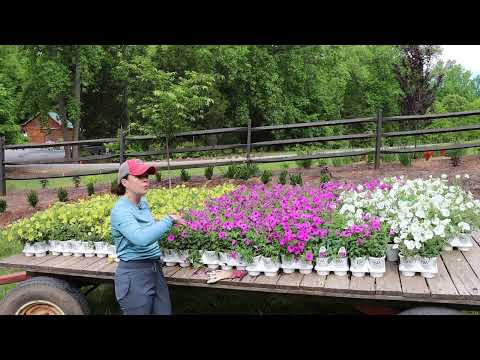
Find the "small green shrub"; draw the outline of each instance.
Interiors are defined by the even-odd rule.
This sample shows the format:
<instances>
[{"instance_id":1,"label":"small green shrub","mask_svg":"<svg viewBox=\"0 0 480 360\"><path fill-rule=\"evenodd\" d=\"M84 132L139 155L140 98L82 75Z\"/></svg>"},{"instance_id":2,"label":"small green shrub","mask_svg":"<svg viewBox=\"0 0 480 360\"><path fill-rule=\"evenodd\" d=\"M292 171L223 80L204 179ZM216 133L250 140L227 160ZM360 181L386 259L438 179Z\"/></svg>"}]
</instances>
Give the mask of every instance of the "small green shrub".
<instances>
[{"instance_id":1,"label":"small green shrub","mask_svg":"<svg viewBox=\"0 0 480 360\"><path fill-rule=\"evenodd\" d=\"M5 199L0 199L0 213L4 213L6 211L7 207L7 203Z\"/></svg>"},{"instance_id":2,"label":"small green shrub","mask_svg":"<svg viewBox=\"0 0 480 360\"><path fill-rule=\"evenodd\" d=\"M268 184L266 183L270 182L272 175L272 171L268 170L264 170L261 177L261 180L263 184Z\"/></svg>"},{"instance_id":3,"label":"small green shrub","mask_svg":"<svg viewBox=\"0 0 480 360\"><path fill-rule=\"evenodd\" d=\"M44 190L47 186L48 182L48 181L47 179L44 179L40 180L41 185Z\"/></svg>"},{"instance_id":4,"label":"small green shrub","mask_svg":"<svg viewBox=\"0 0 480 360\"><path fill-rule=\"evenodd\" d=\"M259 172L259 167L255 164L243 164L239 166L238 167L236 177L237 179L246 180L252 177L253 177L257 176Z\"/></svg>"},{"instance_id":5,"label":"small green shrub","mask_svg":"<svg viewBox=\"0 0 480 360\"><path fill-rule=\"evenodd\" d=\"M211 180L213 176L214 171L214 167L211 165L206 168L205 167L205 171L204 174L206 179Z\"/></svg>"},{"instance_id":6,"label":"small green shrub","mask_svg":"<svg viewBox=\"0 0 480 360\"><path fill-rule=\"evenodd\" d=\"M186 182L190 180L191 179L191 175L189 173L186 169L181 169L181 173L180 174L182 181Z\"/></svg>"},{"instance_id":7,"label":"small green shrub","mask_svg":"<svg viewBox=\"0 0 480 360\"><path fill-rule=\"evenodd\" d=\"M447 155L450 159L452 166L454 166L455 167L460 165L462 157L465 153L464 149L452 149L454 150L449 150L447 151Z\"/></svg>"},{"instance_id":8,"label":"small green shrub","mask_svg":"<svg viewBox=\"0 0 480 360\"><path fill-rule=\"evenodd\" d=\"M296 163L301 167L305 169L310 169L313 163L313 159L305 159L301 160L296 160Z\"/></svg>"},{"instance_id":9,"label":"small green shrub","mask_svg":"<svg viewBox=\"0 0 480 360\"><path fill-rule=\"evenodd\" d=\"M410 167L412 162L412 158L411 154L407 153L403 153L399 154L399 159L400 163L404 166Z\"/></svg>"},{"instance_id":10,"label":"small green shrub","mask_svg":"<svg viewBox=\"0 0 480 360\"><path fill-rule=\"evenodd\" d=\"M157 182L161 182L162 176L160 171L158 171L155 173L155 177Z\"/></svg>"},{"instance_id":11,"label":"small green shrub","mask_svg":"<svg viewBox=\"0 0 480 360\"><path fill-rule=\"evenodd\" d=\"M301 172L296 174L290 174L289 176L290 184L295 186L296 185L303 185L303 181Z\"/></svg>"},{"instance_id":12,"label":"small green shrub","mask_svg":"<svg viewBox=\"0 0 480 360\"><path fill-rule=\"evenodd\" d=\"M78 188L80 184L80 176L74 176L72 179L72 180L74 184L75 188Z\"/></svg>"},{"instance_id":13,"label":"small green shrub","mask_svg":"<svg viewBox=\"0 0 480 360\"><path fill-rule=\"evenodd\" d=\"M225 177L231 179L235 179L237 175L238 170L238 166L234 164L229 166L228 165L227 170L225 174Z\"/></svg>"},{"instance_id":14,"label":"small green shrub","mask_svg":"<svg viewBox=\"0 0 480 360\"><path fill-rule=\"evenodd\" d=\"M287 182L288 172L287 170L282 170L279 176L279 183L283 185L286 185Z\"/></svg>"},{"instance_id":15,"label":"small green shrub","mask_svg":"<svg viewBox=\"0 0 480 360\"><path fill-rule=\"evenodd\" d=\"M93 182L89 182L87 185L87 191L89 196L92 196L95 192L95 184Z\"/></svg>"},{"instance_id":16,"label":"small green shrub","mask_svg":"<svg viewBox=\"0 0 480 360\"><path fill-rule=\"evenodd\" d=\"M60 202L64 202L68 201L68 192L63 188L59 188L57 192L57 196Z\"/></svg>"},{"instance_id":17,"label":"small green shrub","mask_svg":"<svg viewBox=\"0 0 480 360\"><path fill-rule=\"evenodd\" d=\"M33 190L32 190L27 193L27 200L30 205L34 208L35 208L39 201L37 192Z\"/></svg>"},{"instance_id":18,"label":"small green shrub","mask_svg":"<svg viewBox=\"0 0 480 360\"><path fill-rule=\"evenodd\" d=\"M332 158L332 163L334 167L338 167L343 165L343 159L339 157L335 158Z\"/></svg>"}]
</instances>

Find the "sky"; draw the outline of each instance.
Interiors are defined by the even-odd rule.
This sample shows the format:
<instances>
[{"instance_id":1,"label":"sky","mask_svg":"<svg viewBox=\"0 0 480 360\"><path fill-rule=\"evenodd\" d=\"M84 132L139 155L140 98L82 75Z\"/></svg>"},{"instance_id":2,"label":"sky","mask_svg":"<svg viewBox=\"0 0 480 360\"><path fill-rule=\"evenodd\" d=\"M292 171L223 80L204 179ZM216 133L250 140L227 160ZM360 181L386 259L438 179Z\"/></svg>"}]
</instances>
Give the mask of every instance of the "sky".
<instances>
[{"instance_id":1,"label":"sky","mask_svg":"<svg viewBox=\"0 0 480 360\"><path fill-rule=\"evenodd\" d=\"M480 74L480 45L442 45L443 53L441 57L444 61L449 60L455 60L459 64L460 64L466 69L471 71L473 77Z\"/></svg>"}]
</instances>

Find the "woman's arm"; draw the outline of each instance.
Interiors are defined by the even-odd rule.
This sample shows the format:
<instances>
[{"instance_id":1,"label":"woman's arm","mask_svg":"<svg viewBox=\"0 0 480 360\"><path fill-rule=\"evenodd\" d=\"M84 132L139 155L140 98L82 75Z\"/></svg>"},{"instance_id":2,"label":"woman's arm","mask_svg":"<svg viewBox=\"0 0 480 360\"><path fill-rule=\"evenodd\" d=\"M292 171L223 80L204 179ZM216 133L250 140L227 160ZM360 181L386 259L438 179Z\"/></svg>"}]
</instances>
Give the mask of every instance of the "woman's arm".
<instances>
[{"instance_id":1,"label":"woman's arm","mask_svg":"<svg viewBox=\"0 0 480 360\"><path fill-rule=\"evenodd\" d=\"M159 240L165 233L171 229L173 222L169 216L164 217L164 218L152 225L145 227L140 226L138 222L130 211L127 210L123 211L118 211L112 214L112 225L125 237L134 244L138 246L147 246Z\"/></svg>"}]
</instances>

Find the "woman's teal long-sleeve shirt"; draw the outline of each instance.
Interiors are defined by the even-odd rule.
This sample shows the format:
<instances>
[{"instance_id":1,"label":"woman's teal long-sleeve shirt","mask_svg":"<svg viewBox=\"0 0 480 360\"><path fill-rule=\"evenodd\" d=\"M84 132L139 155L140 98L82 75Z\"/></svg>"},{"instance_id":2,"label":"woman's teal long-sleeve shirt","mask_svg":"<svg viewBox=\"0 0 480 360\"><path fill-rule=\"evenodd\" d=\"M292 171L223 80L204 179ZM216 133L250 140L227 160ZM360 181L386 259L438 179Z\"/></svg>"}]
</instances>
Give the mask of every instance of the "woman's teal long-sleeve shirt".
<instances>
[{"instance_id":1,"label":"woman's teal long-sleeve shirt","mask_svg":"<svg viewBox=\"0 0 480 360\"><path fill-rule=\"evenodd\" d=\"M146 200L142 197L138 205L133 204L127 197L123 196L116 202L111 212L111 222L112 236L117 249L117 256L122 261L156 259L160 259L160 250L158 242L163 235L170 230L173 224L172 220L168 215L157 223L153 218Z\"/></svg>"}]
</instances>

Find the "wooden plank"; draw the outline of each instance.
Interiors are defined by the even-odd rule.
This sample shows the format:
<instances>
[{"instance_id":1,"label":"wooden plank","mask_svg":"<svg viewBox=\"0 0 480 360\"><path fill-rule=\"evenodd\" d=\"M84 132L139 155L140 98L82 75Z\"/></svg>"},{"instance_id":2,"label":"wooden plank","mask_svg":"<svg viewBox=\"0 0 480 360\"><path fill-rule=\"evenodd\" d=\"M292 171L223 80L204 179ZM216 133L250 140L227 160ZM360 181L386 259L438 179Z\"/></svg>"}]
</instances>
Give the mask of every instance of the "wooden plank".
<instances>
[{"instance_id":1,"label":"wooden plank","mask_svg":"<svg viewBox=\"0 0 480 360\"><path fill-rule=\"evenodd\" d=\"M82 256L82 261L69 266L69 269L74 270L81 270L86 268L101 260L102 259L97 257L83 258Z\"/></svg>"},{"instance_id":2,"label":"wooden plank","mask_svg":"<svg viewBox=\"0 0 480 360\"><path fill-rule=\"evenodd\" d=\"M270 277L271 276L260 275L256 278L254 283L257 287L259 285L263 287L276 287L276 285L281 276L282 275L277 274L277 275Z\"/></svg>"},{"instance_id":3,"label":"wooden plank","mask_svg":"<svg viewBox=\"0 0 480 360\"><path fill-rule=\"evenodd\" d=\"M468 298L470 296L480 300L480 280L475 274L465 258L461 252L457 250L451 251L443 252L441 256L453 282L459 294L460 295Z\"/></svg>"},{"instance_id":4,"label":"wooden plank","mask_svg":"<svg viewBox=\"0 0 480 360\"><path fill-rule=\"evenodd\" d=\"M170 275L170 279L175 280L187 281L198 282L198 280L196 279L192 279L192 274L196 271L195 269L191 267L186 267L188 268L182 268L171 276Z\"/></svg>"},{"instance_id":5,"label":"wooden plank","mask_svg":"<svg viewBox=\"0 0 480 360\"><path fill-rule=\"evenodd\" d=\"M425 280L422 276L416 275L412 277L407 277L400 274L400 279L404 296L409 297L429 297L431 294L427 284Z\"/></svg>"},{"instance_id":6,"label":"wooden plank","mask_svg":"<svg viewBox=\"0 0 480 360\"><path fill-rule=\"evenodd\" d=\"M102 274L115 276L115 272L118 266L118 263L116 262L111 262L113 263L109 263L99 270Z\"/></svg>"},{"instance_id":7,"label":"wooden plank","mask_svg":"<svg viewBox=\"0 0 480 360\"><path fill-rule=\"evenodd\" d=\"M281 274L281 275L278 280L276 286L279 288L290 289L295 288L299 288L302 281L305 275L298 272L293 272L295 273L287 274Z\"/></svg>"},{"instance_id":8,"label":"wooden plank","mask_svg":"<svg viewBox=\"0 0 480 360\"><path fill-rule=\"evenodd\" d=\"M366 150L359 150L339 152L331 152L317 153L309 155L294 156L290 156L270 158L255 158L250 161L253 163L267 163L278 162L291 161L312 159L333 158L338 157L342 157L357 156L368 155L374 151L368 149Z\"/></svg>"},{"instance_id":9,"label":"wooden plank","mask_svg":"<svg viewBox=\"0 0 480 360\"><path fill-rule=\"evenodd\" d=\"M423 135L437 133L450 133L464 131L480 130L480 125L469 125L467 126L458 127L452 128L439 128L419 130L400 131L392 132L386 132L382 134L382 137L391 137L402 136Z\"/></svg>"},{"instance_id":10,"label":"wooden plank","mask_svg":"<svg viewBox=\"0 0 480 360\"><path fill-rule=\"evenodd\" d=\"M26 257L22 254L17 254L4 259L0 261L0 267L16 267L17 265L21 265L25 264L27 257Z\"/></svg>"},{"instance_id":11,"label":"wooden plank","mask_svg":"<svg viewBox=\"0 0 480 360\"><path fill-rule=\"evenodd\" d=\"M348 273L344 276L338 276L331 272L327 277L324 288L329 291L336 292L346 291L348 292L350 280L350 274Z\"/></svg>"},{"instance_id":12,"label":"wooden plank","mask_svg":"<svg viewBox=\"0 0 480 360\"><path fill-rule=\"evenodd\" d=\"M448 298L457 298L459 295L452 280L449 275L441 257L437 260L438 273L435 277L430 279L426 279L428 285L431 293L431 297Z\"/></svg>"},{"instance_id":13,"label":"wooden plank","mask_svg":"<svg viewBox=\"0 0 480 360\"><path fill-rule=\"evenodd\" d=\"M10 149L41 148L58 147L62 147L66 145L75 145L90 144L111 143L118 142L118 138L102 138L98 139L83 140L75 141L71 141L57 142L48 144L44 143L40 144L28 144L10 145L6 145L4 149Z\"/></svg>"},{"instance_id":14,"label":"wooden plank","mask_svg":"<svg viewBox=\"0 0 480 360\"><path fill-rule=\"evenodd\" d=\"M58 260L58 262L53 263L49 266L45 268L52 269L56 269L60 268L64 269L68 269L73 265L76 263L83 261L82 257L66 256L60 256L58 257L63 259L62 260Z\"/></svg>"},{"instance_id":15,"label":"wooden plank","mask_svg":"<svg viewBox=\"0 0 480 360\"><path fill-rule=\"evenodd\" d=\"M474 232L472 235L473 240L479 245L480 245L480 231L476 231L478 232Z\"/></svg>"},{"instance_id":16,"label":"wooden plank","mask_svg":"<svg viewBox=\"0 0 480 360\"><path fill-rule=\"evenodd\" d=\"M265 131L271 131L280 130L293 129L313 127L332 126L339 125L345 125L362 123L366 123L375 121L375 117L368 117L366 118L360 118L346 119L319 121L302 123L298 123L279 125L273 125L257 127L252 127L252 132Z\"/></svg>"},{"instance_id":17,"label":"wooden plank","mask_svg":"<svg viewBox=\"0 0 480 360\"><path fill-rule=\"evenodd\" d=\"M324 288L327 276L319 276L317 273L313 272L310 274L304 275L304 276L300 285L301 288L311 290L318 290Z\"/></svg>"},{"instance_id":18,"label":"wooden plank","mask_svg":"<svg viewBox=\"0 0 480 360\"><path fill-rule=\"evenodd\" d=\"M79 172L75 171L69 172L65 172L61 175L49 175L30 177L25 177L9 176L5 178L8 180L30 180L43 179L60 178L78 176L89 176L107 174L117 173L118 169L116 170L98 170L94 172Z\"/></svg>"},{"instance_id":19,"label":"wooden plank","mask_svg":"<svg viewBox=\"0 0 480 360\"><path fill-rule=\"evenodd\" d=\"M403 295L398 268L398 263L388 262L387 260L386 265L386 272L384 276L376 279L376 283L375 287L376 289L376 294L387 295Z\"/></svg>"},{"instance_id":20,"label":"wooden plank","mask_svg":"<svg viewBox=\"0 0 480 360\"><path fill-rule=\"evenodd\" d=\"M399 116L385 117L383 121L394 121L417 120L427 120L445 118L461 117L465 116L480 115L480 111L476 110L476 111L453 112L453 113L432 114L426 115L407 115Z\"/></svg>"},{"instance_id":21,"label":"wooden plank","mask_svg":"<svg viewBox=\"0 0 480 360\"><path fill-rule=\"evenodd\" d=\"M100 274L103 272L100 270L110 263L108 258L106 257L103 258L100 258L100 260L89 266L86 270L92 274Z\"/></svg>"},{"instance_id":22,"label":"wooden plank","mask_svg":"<svg viewBox=\"0 0 480 360\"><path fill-rule=\"evenodd\" d=\"M374 294L375 292L375 278L367 275L363 277L359 277L351 276L349 287L349 292L353 293L357 293Z\"/></svg>"},{"instance_id":23,"label":"wooden plank","mask_svg":"<svg viewBox=\"0 0 480 360\"><path fill-rule=\"evenodd\" d=\"M421 145L416 147L390 148L382 148L381 152L384 154L410 153L416 152L435 151L445 150L458 149L480 147L480 142L470 143L455 144L443 145L427 145L423 146Z\"/></svg>"},{"instance_id":24,"label":"wooden plank","mask_svg":"<svg viewBox=\"0 0 480 360\"><path fill-rule=\"evenodd\" d=\"M472 243L473 247L468 251L463 251L462 253L463 255L478 278L480 278L480 248L477 242L476 241L475 237L472 237Z\"/></svg>"},{"instance_id":25,"label":"wooden plank","mask_svg":"<svg viewBox=\"0 0 480 360\"><path fill-rule=\"evenodd\" d=\"M163 270L164 277L167 278L171 277L176 272L180 270L181 268L180 266L176 266L170 267L164 266L162 270Z\"/></svg>"},{"instance_id":26,"label":"wooden plank","mask_svg":"<svg viewBox=\"0 0 480 360\"><path fill-rule=\"evenodd\" d=\"M63 159L38 160L21 161L7 162L3 163L6 165L21 165L44 164L66 164L75 163L81 161L104 160L110 159L114 158L119 157L119 154L111 154L107 155L100 155L80 157L75 160L71 159L67 160Z\"/></svg>"},{"instance_id":27,"label":"wooden plank","mask_svg":"<svg viewBox=\"0 0 480 360\"><path fill-rule=\"evenodd\" d=\"M321 137L299 138L293 139L279 140L256 142L251 144L252 147L262 147L276 145L287 145L305 143L320 142L324 142L344 140L365 139L370 139L375 138L375 133L364 133L362 134L358 134L338 135Z\"/></svg>"}]
</instances>

